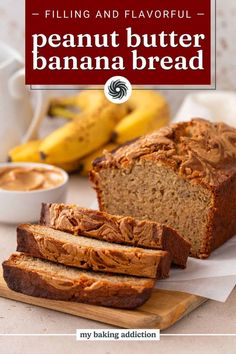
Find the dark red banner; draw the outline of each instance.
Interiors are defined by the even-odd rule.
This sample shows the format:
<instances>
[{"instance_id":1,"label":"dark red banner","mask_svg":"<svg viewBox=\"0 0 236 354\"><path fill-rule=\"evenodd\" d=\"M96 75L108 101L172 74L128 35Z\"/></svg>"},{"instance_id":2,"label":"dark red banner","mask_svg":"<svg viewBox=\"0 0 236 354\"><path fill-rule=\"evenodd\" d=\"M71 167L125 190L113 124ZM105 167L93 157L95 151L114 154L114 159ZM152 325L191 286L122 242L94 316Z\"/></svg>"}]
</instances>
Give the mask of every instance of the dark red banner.
<instances>
[{"instance_id":1,"label":"dark red banner","mask_svg":"<svg viewBox=\"0 0 236 354\"><path fill-rule=\"evenodd\" d=\"M117 2L105 0L97 2L93 0L67 0L63 3L56 0L26 0L26 83L33 85L103 85L110 77L119 75L124 76L134 85L211 85L211 0L190 1L186 0L147 0L143 1L131 0Z\"/></svg>"}]
</instances>

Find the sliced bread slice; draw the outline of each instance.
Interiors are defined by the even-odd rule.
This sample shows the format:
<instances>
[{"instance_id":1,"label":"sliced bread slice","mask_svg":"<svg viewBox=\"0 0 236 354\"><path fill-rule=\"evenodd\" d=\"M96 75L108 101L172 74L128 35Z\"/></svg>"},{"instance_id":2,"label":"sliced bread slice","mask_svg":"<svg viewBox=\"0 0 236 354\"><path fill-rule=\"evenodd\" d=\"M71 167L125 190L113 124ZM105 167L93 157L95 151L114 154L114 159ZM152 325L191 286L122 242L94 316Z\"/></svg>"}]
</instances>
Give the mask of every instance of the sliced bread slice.
<instances>
[{"instance_id":1,"label":"sliced bread slice","mask_svg":"<svg viewBox=\"0 0 236 354\"><path fill-rule=\"evenodd\" d=\"M57 300L63 300L87 303L97 305L131 309L141 305L149 298L154 285L154 281L150 279L132 277L117 275L109 275L80 270L36 258L23 254L13 254L7 261L3 262L3 270L4 278L9 288L13 290L27 295Z\"/></svg>"},{"instance_id":2,"label":"sliced bread slice","mask_svg":"<svg viewBox=\"0 0 236 354\"><path fill-rule=\"evenodd\" d=\"M170 267L171 259L169 253L165 251L145 249L115 244L86 237L80 236L76 236L41 225L36 225L24 224L17 227L17 251L27 253L33 256L42 258L67 265L97 271L125 274L154 278L163 278L168 276Z\"/></svg>"},{"instance_id":3,"label":"sliced bread slice","mask_svg":"<svg viewBox=\"0 0 236 354\"><path fill-rule=\"evenodd\" d=\"M43 204L41 214L41 224L77 235L82 235L110 242L168 251L171 255L173 263L185 268L191 245L173 229L159 223L146 220L139 220L129 216L124 216L112 215L105 212L83 208L74 205L54 204Z\"/></svg>"}]
</instances>

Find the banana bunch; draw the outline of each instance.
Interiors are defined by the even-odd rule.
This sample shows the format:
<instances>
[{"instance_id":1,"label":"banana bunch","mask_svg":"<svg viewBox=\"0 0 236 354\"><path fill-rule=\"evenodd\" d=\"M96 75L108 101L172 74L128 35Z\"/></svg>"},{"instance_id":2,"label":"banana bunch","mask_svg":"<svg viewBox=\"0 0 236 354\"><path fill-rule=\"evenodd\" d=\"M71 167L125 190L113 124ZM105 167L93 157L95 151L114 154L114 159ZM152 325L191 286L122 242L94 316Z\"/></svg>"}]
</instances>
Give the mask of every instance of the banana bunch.
<instances>
[{"instance_id":1,"label":"banana bunch","mask_svg":"<svg viewBox=\"0 0 236 354\"><path fill-rule=\"evenodd\" d=\"M77 160L89 154L108 142L113 130L121 118L122 119L127 113L127 107L124 105L116 105L109 102L102 91L96 91L89 95L86 91L73 100L79 108L82 100L83 104L83 109L82 113L75 113L73 118L67 123L47 136L42 142L39 147L41 158L47 163L62 163ZM62 98L62 101L57 101L56 105L52 102L51 109L51 116L53 112L53 107L61 107L60 102L62 102L62 106L68 104L68 98L65 104ZM83 97L87 98L83 102Z\"/></svg>"},{"instance_id":2,"label":"banana bunch","mask_svg":"<svg viewBox=\"0 0 236 354\"><path fill-rule=\"evenodd\" d=\"M133 91L132 95L128 102L117 105L110 103L105 97L102 91L95 90L91 91L84 91L77 95L54 99L50 103L49 114L52 118L61 117L65 118L68 122L60 128L55 130L44 139L32 141L13 148L9 153L9 160L15 162L34 162L49 163L62 168L69 172L78 171L82 175L87 175L91 167L92 161L97 157L102 155L104 150L110 151L127 141L157 129L167 124L170 120L168 105L164 98L158 93L153 91L139 90Z\"/></svg>"}]
</instances>

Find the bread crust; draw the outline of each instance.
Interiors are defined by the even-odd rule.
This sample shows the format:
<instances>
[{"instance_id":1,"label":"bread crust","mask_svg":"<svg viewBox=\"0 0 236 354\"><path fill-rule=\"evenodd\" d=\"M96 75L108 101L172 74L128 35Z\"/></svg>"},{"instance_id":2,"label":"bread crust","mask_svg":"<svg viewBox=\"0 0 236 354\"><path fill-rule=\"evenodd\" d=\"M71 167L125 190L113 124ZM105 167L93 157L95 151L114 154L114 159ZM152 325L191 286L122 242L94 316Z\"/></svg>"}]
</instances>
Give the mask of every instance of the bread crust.
<instances>
[{"instance_id":1,"label":"bread crust","mask_svg":"<svg viewBox=\"0 0 236 354\"><path fill-rule=\"evenodd\" d=\"M76 236L71 236L71 241L65 241L54 237L47 233L34 231L32 226L26 224L18 226L17 231L17 251L26 253L32 256L41 258L66 265L96 271L108 272L112 273L133 275L142 277L157 278L166 278L169 274L171 259L169 253L165 251L147 252L143 249L133 248L127 251L124 246L121 250L108 248L104 244L98 248L91 245L87 246L72 241ZM80 239L76 237L78 241Z\"/></svg>"},{"instance_id":2,"label":"bread crust","mask_svg":"<svg viewBox=\"0 0 236 354\"><path fill-rule=\"evenodd\" d=\"M197 254L190 253L193 256L199 258L207 258L211 252L233 236L236 232L236 207L234 201L236 197L236 150L235 146L236 136L236 130L223 123L218 123L214 124L202 119L194 119L188 122L173 124L149 135L142 137L133 143L127 146L122 146L113 153L108 153L101 159L95 160L93 164L93 168L90 174L90 179L97 194L98 201L100 210L105 211L106 207L103 198L103 192L100 186L100 171L106 169L121 169L127 172L132 170L133 165L138 161L140 163L144 160L148 160L160 164L171 169L182 178L193 184L198 184L210 191L212 198L211 208L209 210L208 223L206 233L199 250Z\"/></svg>"},{"instance_id":3,"label":"bread crust","mask_svg":"<svg viewBox=\"0 0 236 354\"><path fill-rule=\"evenodd\" d=\"M59 275L52 280L49 275L43 274L35 270L30 270L26 268L20 267L14 264L14 258L11 257L8 261L3 262L3 275L7 284L10 289L27 295L57 300L80 302L89 304L119 308L133 309L143 304L150 297L154 284L153 280L148 280L142 285L132 286L134 285L121 282L113 283L108 280L95 281L89 274L79 278L77 281L72 282L63 278Z\"/></svg>"},{"instance_id":4,"label":"bread crust","mask_svg":"<svg viewBox=\"0 0 236 354\"><path fill-rule=\"evenodd\" d=\"M101 169L113 167L126 170L132 169L133 163L138 160L146 159L155 162L159 162L171 168L178 173L181 177L189 180L193 183L198 183L203 185L207 188L218 187L231 176L236 173L236 149L234 143L236 139L236 129L229 126L223 123L218 123L214 124L204 119L197 118L190 121L175 124L171 124L152 133L141 137L132 143L122 145L114 151L108 152L102 158L94 159L91 177L93 180L93 173Z\"/></svg>"},{"instance_id":5,"label":"bread crust","mask_svg":"<svg viewBox=\"0 0 236 354\"><path fill-rule=\"evenodd\" d=\"M141 247L164 250L170 253L173 262L183 268L185 268L190 249L190 243L185 240L174 230L166 226L147 220L138 220L132 217L112 215L104 212L83 208L74 205L56 204L44 204L42 206L40 223L47 226L76 235L82 235L110 242Z\"/></svg>"}]
</instances>

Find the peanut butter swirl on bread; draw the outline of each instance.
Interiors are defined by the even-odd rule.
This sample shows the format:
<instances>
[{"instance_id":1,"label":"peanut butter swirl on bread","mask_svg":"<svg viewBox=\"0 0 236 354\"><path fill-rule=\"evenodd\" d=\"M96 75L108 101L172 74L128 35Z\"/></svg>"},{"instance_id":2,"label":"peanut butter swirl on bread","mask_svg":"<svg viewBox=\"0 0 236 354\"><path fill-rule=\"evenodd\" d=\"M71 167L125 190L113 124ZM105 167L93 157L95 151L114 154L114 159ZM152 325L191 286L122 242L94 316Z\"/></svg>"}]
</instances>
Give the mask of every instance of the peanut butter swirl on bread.
<instances>
[{"instance_id":1,"label":"peanut butter swirl on bread","mask_svg":"<svg viewBox=\"0 0 236 354\"><path fill-rule=\"evenodd\" d=\"M185 240L174 230L162 224L146 220L138 220L130 216L126 216L112 215L101 211L84 208L72 204L43 203L41 214L41 224L51 227L55 229L68 232L77 235L83 235L87 237L114 243L129 245L139 247L151 248L168 251L170 253L172 261L179 266L185 268L190 249L190 243Z\"/></svg>"},{"instance_id":2,"label":"peanut butter swirl on bread","mask_svg":"<svg viewBox=\"0 0 236 354\"><path fill-rule=\"evenodd\" d=\"M236 129L233 128L223 123L218 123L214 124L202 119L195 119L190 122L185 122L168 126L161 129L151 134L144 136L130 144L125 145L110 153L106 153L104 158L95 160L92 167L96 170L106 165L121 166L127 169L131 168L134 160L141 159L160 161L170 166L182 176L195 182L197 181L214 186L218 185L228 178L230 175L236 171Z\"/></svg>"},{"instance_id":3,"label":"peanut butter swirl on bread","mask_svg":"<svg viewBox=\"0 0 236 354\"><path fill-rule=\"evenodd\" d=\"M168 277L171 260L169 253L161 250L154 250L114 244L81 236L76 236L41 225L36 225L24 224L17 227L17 251L23 252L33 256L60 263L69 266L96 271L139 276L153 278L163 278Z\"/></svg>"}]
</instances>

